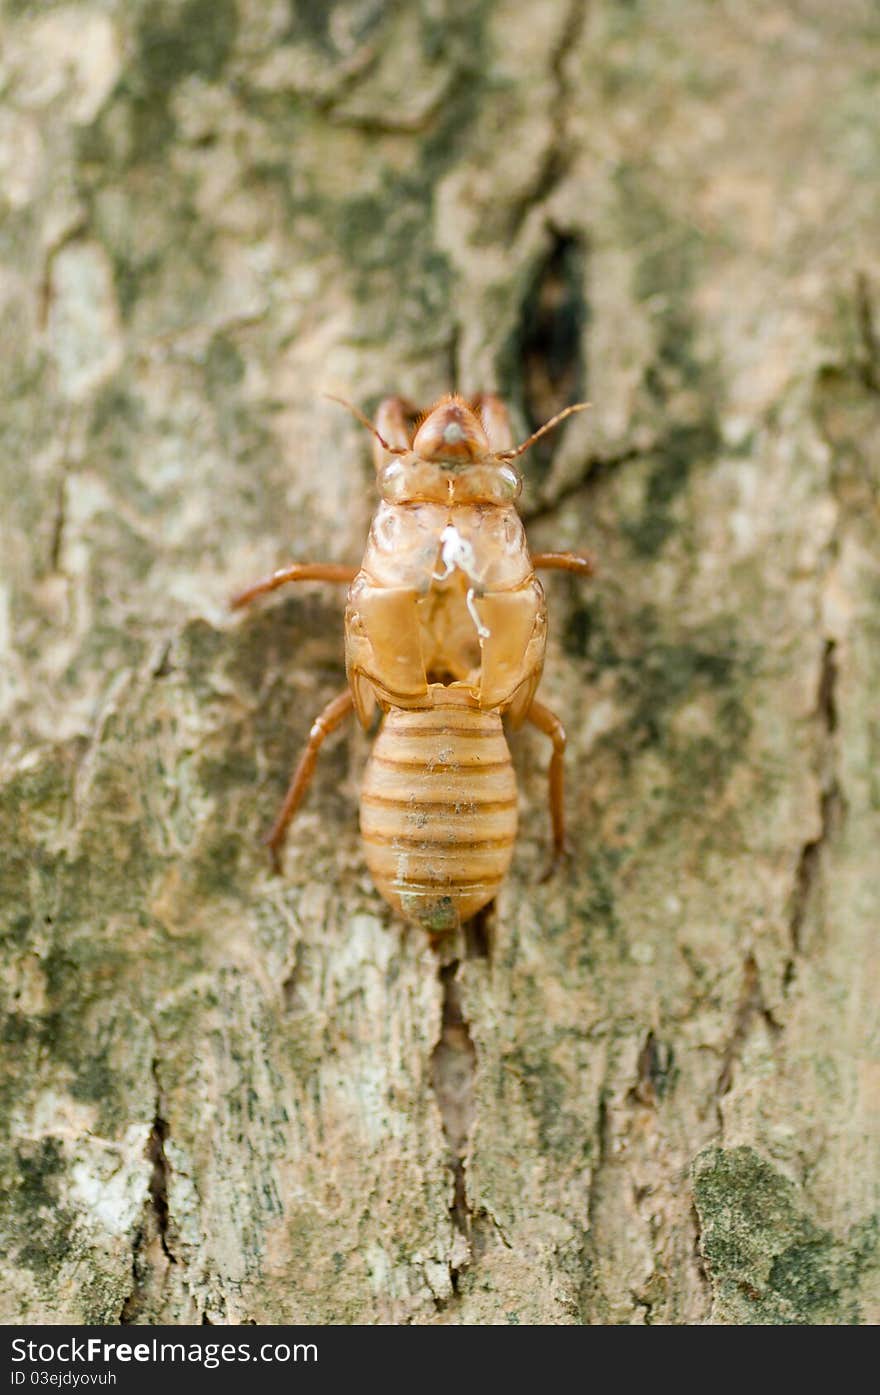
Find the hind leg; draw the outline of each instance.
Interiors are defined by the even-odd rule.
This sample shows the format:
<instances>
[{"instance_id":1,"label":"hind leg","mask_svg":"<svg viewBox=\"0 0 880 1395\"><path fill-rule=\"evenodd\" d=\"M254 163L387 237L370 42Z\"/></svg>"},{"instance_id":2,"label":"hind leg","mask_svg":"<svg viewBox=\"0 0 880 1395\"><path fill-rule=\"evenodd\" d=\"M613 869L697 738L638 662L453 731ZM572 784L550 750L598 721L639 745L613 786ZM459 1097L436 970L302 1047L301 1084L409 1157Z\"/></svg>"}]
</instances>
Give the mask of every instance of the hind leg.
<instances>
[{"instance_id":1,"label":"hind leg","mask_svg":"<svg viewBox=\"0 0 880 1395\"><path fill-rule=\"evenodd\" d=\"M549 770L549 799L553 841L553 855L545 879L555 871L567 852L564 800L564 756L567 737L561 721L550 709L537 701L533 701L526 718L552 740L553 748Z\"/></svg>"},{"instance_id":2,"label":"hind leg","mask_svg":"<svg viewBox=\"0 0 880 1395\"><path fill-rule=\"evenodd\" d=\"M311 782L320 749L325 739L340 726L353 709L353 698L350 690L346 689L329 703L314 721L305 749L295 770L282 806L274 825L264 841L271 853L273 868L276 873L281 872L280 855L289 825L304 797Z\"/></svg>"}]
</instances>

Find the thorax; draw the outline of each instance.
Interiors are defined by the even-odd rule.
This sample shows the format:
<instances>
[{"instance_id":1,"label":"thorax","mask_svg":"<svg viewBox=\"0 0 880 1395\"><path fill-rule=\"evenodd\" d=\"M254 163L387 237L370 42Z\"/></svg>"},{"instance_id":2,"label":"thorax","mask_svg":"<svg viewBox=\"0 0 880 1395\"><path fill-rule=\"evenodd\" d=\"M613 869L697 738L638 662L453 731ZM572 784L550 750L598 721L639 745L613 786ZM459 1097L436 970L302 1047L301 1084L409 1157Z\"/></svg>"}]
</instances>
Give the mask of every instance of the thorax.
<instances>
[{"instance_id":1,"label":"thorax","mask_svg":"<svg viewBox=\"0 0 880 1395\"><path fill-rule=\"evenodd\" d=\"M424 595L434 584L446 581L456 572L479 590L508 590L521 584L532 572L524 530L515 508L483 504L445 504L423 501L394 504L383 500L374 516L362 566L372 581L380 586L412 588Z\"/></svg>"},{"instance_id":2,"label":"thorax","mask_svg":"<svg viewBox=\"0 0 880 1395\"><path fill-rule=\"evenodd\" d=\"M479 464L453 470L409 456L394 460L380 471L378 483L383 497L374 518L362 567L378 585L413 588L422 594L455 573L478 590L505 590L519 585L532 573L525 536L515 505L521 486L517 472L507 465Z\"/></svg>"}]
</instances>

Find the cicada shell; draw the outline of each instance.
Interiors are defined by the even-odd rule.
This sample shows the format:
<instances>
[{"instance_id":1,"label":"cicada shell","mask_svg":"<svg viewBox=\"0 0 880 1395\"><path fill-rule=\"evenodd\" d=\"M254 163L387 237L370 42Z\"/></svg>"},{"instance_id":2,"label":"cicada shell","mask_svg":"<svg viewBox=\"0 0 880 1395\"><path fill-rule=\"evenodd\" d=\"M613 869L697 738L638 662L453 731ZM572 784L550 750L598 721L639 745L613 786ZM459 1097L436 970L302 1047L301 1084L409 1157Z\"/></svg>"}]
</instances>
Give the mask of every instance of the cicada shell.
<instances>
[{"instance_id":1,"label":"cicada shell","mask_svg":"<svg viewBox=\"0 0 880 1395\"><path fill-rule=\"evenodd\" d=\"M516 506L522 486L514 461L537 438L585 403L568 408L520 446L513 447L507 411L494 394L468 400L449 394L422 414L401 397L383 401L373 425L351 408L373 433L379 502L359 569L296 562L237 596L236 607L296 579L348 582L344 644L349 687L318 716L268 841L277 867L287 830L309 784L321 744L352 710L370 728L378 711L382 717L362 783L360 822L366 859L379 891L399 914L436 936L453 930L493 899L511 863L517 826L516 783L502 719L514 725L530 720L551 738L550 803L556 857L565 849L562 761L566 737L561 723L535 696L544 664L547 629L545 595L535 569L549 566L592 575L592 559L571 553L531 554Z\"/></svg>"}]
</instances>

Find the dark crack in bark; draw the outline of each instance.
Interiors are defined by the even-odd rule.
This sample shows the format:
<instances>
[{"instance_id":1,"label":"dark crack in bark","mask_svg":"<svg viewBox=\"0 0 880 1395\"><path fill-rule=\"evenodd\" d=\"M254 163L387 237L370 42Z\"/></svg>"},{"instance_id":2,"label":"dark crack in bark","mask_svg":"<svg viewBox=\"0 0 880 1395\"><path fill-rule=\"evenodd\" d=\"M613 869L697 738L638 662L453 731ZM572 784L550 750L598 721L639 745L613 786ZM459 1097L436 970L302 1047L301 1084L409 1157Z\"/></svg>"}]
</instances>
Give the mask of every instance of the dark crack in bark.
<instances>
[{"instance_id":1,"label":"dark crack in bark","mask_svg":"<svg viewBox=\"0 0 880 1395\"><path fill-rule=\"evenodd\" d=\"M566 58L578 44L586 22L587 6L586 0L572 0L560 32L559 39L550 57L549 69L554 86L549 112L550 122L550 137L536 176L527 192L514 206L511 212L511 235L516 233L530 210L546 201L554 189L564 179L571 162L572 143L568 138L569 110L573 95L573 86L566 72Z\"/></svg>"},{"instance_id":2,"label":"dark crack in bark","mask_svg":"<svg viewBox=\"0 0 880 1395\"><path fill-rule=\"evenodd\" d=\"M67 516L68 469L66 465L60 477L56 493L55 508L50 542L48 563L50 572L57 573L60 569L63 541Z\"/></svg>"},{"instance_id":3,"label":"dark crack in bark","mask_svg":"<svg viewBox=\"0 0 880 1395\"><path fill-rule=\"evenodd\" d=\"M637 1080L628 1095L629 1102L655 1108L670 1088L673 1079L674 1067L674 1053L671 1047L657 1038L653 1030L649 1030L637 1060Z\"/></svg>"},{"instance_id":4,"label":"dark crack in bark","mask_svg":"<svg viewBox=\"0 0 880 1395\"><path fill-rule=\"evenodd\" d=\"M292 963L281 984L281 993L285 1014L292 1015L303 1011L305 1006L300 987L304 969L304 961L305 951L302 943L298 943L295 948Z\"/></svg>"},{"instance_id":5,"label":"dark crack in bark","mask_svg":"<svg viewBox=\"0 0 880 1395\"><path fill-rule=\"evenodd\" d=\"M580 234L548 224L549 246L532 271L521 304L518 323L500 357L500 374L518 393L530 429L534 431L562 409L584 396L585 387L584 329L590 313L584 288L586 247ZM509 234L514 237L530 212L544 205L569 169L571 143L566 132L574 88L566 73L566 59L581 37L587 14L586 0L572 0L548 65L554 88L549 108L550 134L535 180L511 208ZM531 455L531 470L539 479L548 472L556 442L552 436L536 443Z\"/></svg>"},{"instance_id":6,"label":"dark crack in bark","mask_svg":"<svg viewBox=\"0 0 880 1395\"><path fill-rule=\"evenodd\" d=\"M559 487L550 497L539 497L531 507L524 506L520 512L526 525L552 517L562 505L581 493L595 488L616 470L644 456L647 452L640 448L628 448L618 453L606 456L588 456L579 474Z\"/></svg>"},{"instance_id":7,"label":"dark crack in bark","mask_svg":"<svg viewBox=\"0 0 880 1395\"><path fill-rule=\"evenodd\" d=\"M652 1316L653 1304L634 1290L630 1289L630 1296L635 1307L641 1310L643 1317L643 1325L652 1325Z\"/></svg>"},{"instance_id":8,"label":"dark crack in bark","mask_svg":"<svg viewBox=\"0 0 880 1395\"><path fill-rule=\"evenodd\" d=\"M702 1243L702 1224L695 1200L691 1197L690 1218L693 1231L693 1259L695 1271L697 1275L701 1292L705 1300L705 1310L702 1318L707 1321L710 1315L714 1298L712 1283L706 1265Z\"/></svg>"},{"instance_id":9,"label":"dark crack in bark","mask_svg":"<svg viewBox=\"0 0 880 1395\"><path fill-rule=\"evenodd\" d=\"M817 701L817 715L829 736L833 736L838 727L837 690L838 673L836 655L836 645L834 641L827 640L824 648L820 673Z\"/></svg>"},{"instance_id":10,"label":"dark crack in bark","mask_svg":"<svg viewBox=\"0 0 880 1395\"><path fill-rule=\"evenodd\" d=\"M452 327L446 348L447 366L447 373L449 390L454 392L459 390L460 372L461 326L456 321Z\"/></svg>"},{"instance_id":11,"label":"dark crack in bark","mask_svg":"<svg viewBox=\"0 0 880 1395\"><path fill-rule=\"evenodd\" d=\"M154 1119L145 1147L145 1155L152 1166L142 1218L134 1237L132 1252L132 1288L120 1309L119 1323L125 1325L149 1321L169 1266L178 1264L169 1239L170 1215L168 1192L170 1166L164 1149L170 1130L163 1113L158 1072L158 1062L154 1061L152 1071L156 1091Z\"/></svg>"},{"instance_id":12,"label":"dark crack in bark","mask_svg":"<svg viewBox=\"0 0 880 1395\"><path fill-rule=\"evenodd\" d=\"M529 429L534 431L567 406L583 398L586 389L583 351L584 333L589 314L584 292L586 250L577 236L554 232L550 248L536 269L522 302L515 346L516 371L520 377L522 399ZM532 468L543 474L548 467L556 445L556 433L537 442L532 449Z\"/></svg>"},{"instance_id":13,"label":"dark crack in bark","mask_svg":"<svg viewBox=\"0 0 880 1395\"><path fill-rule=\"evenodd\" d=\"M464 950L466 959L482 959L491 961L495 942L496 920L495 902L493 900L463 925Z\"/></svg>"},{"instance_id":14,"label":"dark crack in bark","mask_svg":"<svg viewBox=\"0 0 880 1395\"><path fill-rule=\"evenodd\" d=\"M75 221L60 231L44 252L40 278L37 288L37 325L41 333L47 333L53 298L53 275L55 260L62 251L85 235L88 229L87 221L82 217L77 217Z\"/></svg>"},{"instance_id":15,"label":"dark crack in bark","mask_svg":"<svg viewBox=\"0 0 880 1395\"><path fill-rule=\"evenodd\" d=\"M765 1004L761 987L758 965L753 953L748 953L743 964L743 983L732 1029L724 1051L715 1091L719 1109L719 1126L723 1128L723 1120L720 1115L720 1101L730 1091L733 1081L733 1073L756 1020L762 1020L774 1038L782 1029Z\"/></svg>"},{"instance_id":16,"label":"dark crack in bark","mask_svg":"<svg viewBox=\"0 0 880 1395\"><path fill-rule=\"evenodd\" d=\"M596 1157L591 1163L587 1210L589 1234L593 1235L602 1185L604 1170L609 1160L609 1115L604 1086L598 1101L595 1135L596 1141Z\"/></svg>"},{"instance_id":17,"label":"dark crack in bark","mask_svg":"<svg viewBox=\"0 0 880 1395\"><path fill-rule=\"evenodd\" d=\"M863 271L856 274L855 290L856 312L862 348L860 369L863 382L870 391L880 394L880 340L875 321L873 302L868 277Z\"/></svg>"},{"instance_id":18,"label":"dark crack in bark","mask_svg":"<svg viewBox=\"0 0 880 1395\"><path fill-rule=\"evenodd\" d=\"M602 1320L603 1299L595 1257L598 1253L597 1232L599 1207L606 1180L606 1172L611 1160L611 1123L608 1105L608 1083L606 1078L599 1092L593 1136L594 1146L589 1165L589 1180L586 1199L586 1224L580 1251L582 1274L579 1297L580 1319L585 1325Z\"/></svg>"},{"instance_id":19,"label":"dark crack in bark","mask_svg":"<svg viewBox=\"0 0 880 1395\"><path fill-rule=\"evenodd\" d=\"M156 1219L157 1230L162 1251L171 1264L177 1262L168 1240L170 1215L168 1197L168 1183L170 1170L164 1146L168 1136L168 1124L157 1112L147 1146L147 1157L152 1163L152 1171L148 1189L151 1206Z\"/></svg>"},{"instance_id":20,"label":"dark crack in bark","mask_svg":"<svg viewBox=\"0 0 880 1395\"><path fill-rule=\"evenodd\" d=\"M59 433L61 444L60 472L55 492L54 508L46 560L49 572L54 574L63 571L62 563L66 528L68 519L70 482L73 471L74 440L80 436L79 423L75 421L73 413L67 412L62 417Z\"/></svg>"},{"instance_id":21,"label":"dark crack in bark","mask_svg":"<svg viewBox=\"0 0 880 1395\"><path fill-rule=\"evenodd\" d=\"M153 679L163 679L175 671L171 658L174 640L169 637L162 645L150 672Z\"/></svg>"},{"instance_id":22,"label":"dark crack in bark","mask_svg":"<svg viewBox=\"0 0 880 1395\"><path fill-rule=\"evenodd\" d=\"M785 969L784 984L787 991L795 979L797 961L804 951L805 928L816 907L821 886L823 857L830 839L838 829L844 814L844 802L837 772L836 736L838 725L837 687L838 673L835 641L826 640L823 652L817 693L816 718L821 727L820 752L820 776L821 786L818 835L803 845L797 865L789 915L791 954Z\"/></svg>"},{"instance_id":23,"label":"dark crack in bark","mask_svg":"<svg viewBox=\"0 0 880 1395\"><path fill-rule=\"evenodd\" d=\"M468 1261L473 1254L472 1241L473 1216L467 1196L465 1162L474 1116L474 1087L476 1063L476 1051L463 1010L458 979L459 960L440 966L439 975L443 992L441 1033L431 1057L431 1080L441 1115L447 1147L447 1163L453 1177L453 1196L450 1208L450 1215L454 1229L467 1243ZM453 1293L457 1292L459 1274L462 1266L450 1265L450 1277Z\"/></svg>"}]
</instances>

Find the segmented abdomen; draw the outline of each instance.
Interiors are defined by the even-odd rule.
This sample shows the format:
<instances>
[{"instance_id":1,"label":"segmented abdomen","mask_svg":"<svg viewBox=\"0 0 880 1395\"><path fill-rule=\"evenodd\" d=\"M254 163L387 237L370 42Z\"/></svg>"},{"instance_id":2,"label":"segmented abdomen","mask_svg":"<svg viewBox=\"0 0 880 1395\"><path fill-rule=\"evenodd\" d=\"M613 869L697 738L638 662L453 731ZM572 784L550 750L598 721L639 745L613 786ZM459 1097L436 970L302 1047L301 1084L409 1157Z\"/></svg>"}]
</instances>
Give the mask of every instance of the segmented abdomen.
<instances>
[{"instance_id":1,"label":"segmented abdomen","mask_svg":"<svg viewBox=\"0 0 880 1395\"><path fill-rule=\"evenodd\" d=\"M365 771L360 818L367 862L380 893L404 917L435 935L453 929L493 899L510 865L517 824L516 783L499 713L464 705L448 705L416 710L392 708L385 716Z\"/></svg>"}]
</instances>

